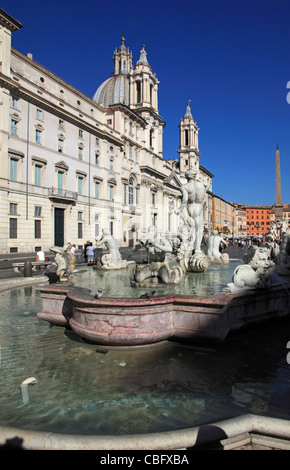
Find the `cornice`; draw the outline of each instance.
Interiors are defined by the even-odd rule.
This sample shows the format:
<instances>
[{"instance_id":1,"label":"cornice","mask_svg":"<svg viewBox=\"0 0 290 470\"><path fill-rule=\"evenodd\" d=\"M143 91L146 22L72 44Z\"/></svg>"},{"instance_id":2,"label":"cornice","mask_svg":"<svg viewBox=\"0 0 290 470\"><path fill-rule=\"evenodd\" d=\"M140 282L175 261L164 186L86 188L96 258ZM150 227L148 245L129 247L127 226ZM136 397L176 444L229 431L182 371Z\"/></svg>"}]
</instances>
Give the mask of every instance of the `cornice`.
<instances>
[{"instance_id":1,"label":"cornice","mask_svg":"<svg viewBox=\"0 0 290 470\"><path fill-rule=\"evenodd\" d=\"M57 75L35 60L28 57L16 49L11 46L11 54L28 65L45 74L60 85L66 88L73 93L82 99L86 101L92 106L103 112L104 112L104 109L89 97L77 89ZM18 72L12 72L18 75ZM23 76L20 74L21 78Z\"/></svg>"},{"instance_id":2,"label":"cornice","mask_svg":"<svg viewBox=\"0 0 290 470\"><path fill-rule=\"evenodd\" d=\"M0 85L6 88L15 93L27 101L46 110L75 125L102 139L106 139L117 146L121 147L123 143L121 139L103 130L96 128L91 124L87 122L81 118L71 113L52 103L46 99L42 96L38 95L32 91L28 90L19 84L15 82L10 78L0 72Z\"/></svg>"},{"instance_id":3,"label":"cornice","mask_svg":"<svg viewBox=\"0 0 290 470\"><path fill-rule=\"evenodd\" d=\"M21 23L13 18L2 9L0 9L0 24L8 29L12 32L16 31L22 28L23 27Z\"/></svg>"},{"instance_id":4,"label":"cornice","mask_svg":"<svg viewBox=\"0 0 290 470\"><path fill-rule=\"evenodd\" d=\"M143 126L146 127L147 123L144 118L137 113L132 109L126 105L121 103L117 103L119 104L113 104L108 107L108 109L117 110L119 110L123 112L128 116L131 116Z\"/></svg>"}]
</instances>

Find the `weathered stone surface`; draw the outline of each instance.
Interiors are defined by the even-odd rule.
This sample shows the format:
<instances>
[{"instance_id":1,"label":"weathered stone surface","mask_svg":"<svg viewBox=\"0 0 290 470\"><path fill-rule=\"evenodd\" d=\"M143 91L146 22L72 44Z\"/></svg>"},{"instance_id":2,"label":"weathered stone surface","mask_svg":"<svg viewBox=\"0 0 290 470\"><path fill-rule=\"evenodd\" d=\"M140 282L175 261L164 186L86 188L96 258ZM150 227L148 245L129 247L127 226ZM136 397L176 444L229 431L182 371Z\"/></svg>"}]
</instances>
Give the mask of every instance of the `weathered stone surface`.
<instances>
[{"instance_id":1,"label":"weathered stone surface","mask_svg":"<svg viewBox=\"0 0 290 470\"><path fill-rule=\"evenodd\" d=\"M94 298L87 289L75 288L60 286L47 286L41 290L42 304L42 310L38 314L39 318L60 325L68 325L79 335L97 344L131 346L149 344L167 339L184 340L192 342L218 343L224 340L230 332L247 327L255 323L278 319L290 315L290 284L266 289L255 289L250 291L234 293L228 293L222 292L210 297L198 297L175 295L156 296L147 298Z\"/></svg>"}]
</instances>

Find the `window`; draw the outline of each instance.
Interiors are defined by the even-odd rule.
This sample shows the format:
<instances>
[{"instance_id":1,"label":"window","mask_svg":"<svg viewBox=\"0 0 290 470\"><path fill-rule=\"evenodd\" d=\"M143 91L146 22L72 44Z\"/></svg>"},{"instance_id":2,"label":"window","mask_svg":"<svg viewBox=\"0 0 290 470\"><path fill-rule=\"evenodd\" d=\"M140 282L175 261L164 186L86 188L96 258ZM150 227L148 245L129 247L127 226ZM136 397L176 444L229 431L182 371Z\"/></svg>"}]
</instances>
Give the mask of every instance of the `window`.
<instances>
[{"instance_id":1,"label":"window","mask_svg":"<svg viewBox=\"0 0 290 470\"><path fill-rule=\"evenodd\" d=\"M18 160L13 158L11 158L10 161L10 179L16 181L17 181L17 168Z\"/></svg>"},{"instance_id":2,"label":"window","mask_svg":"<svg viewBox=\"0 0 290 470\"><path fill-rule=\"evenodd\" d=\"M79 129L79 137L82 138L83 138L83 130Z\"/></svg>"},{"instance_id":3,"label":"window","mask_svg":"<svg viewBox=\"0 0 290 470\"><path fill-rule=\"evenodd\" d=\"M78 212L78 220L81 221L82 219L82 217L83 213L79 211Z\"/></svg>"},{"instance_id":4,"label":"window","mask_svg":"<svg viewBox=\"0 0 290 470\"><path fill-rule=\"evenodd\" d=\"M136 198L135 203L137 206L139 198L138 195L138 188L136 188Z\"/></svg>"},{"instance_id":5,"label":"window","mask_svg":"<svg viewBox=\"0 0 290 470\"><path fill-rule=\"evenodd\" d=\"M113 170L114 165L113 164L113 159L110 159L110 170Z\"/></svg>"},{"instance_id":6,"label":"window","mask_svg":"<svg viewBox=\"0 0 290 470\"><path fill-rule=\"evenodd\" d=\"M39 217L41 217L42 211L42 207L40 206L35 206L34 209L34 216Z\"/></svg>"},{"instance_id":7,"label":"window","mask_svg":"<svg viewBox=\"0 0 290 470\"><path fill-rule=\"evenodd\" d=\"M109 187L109 200L112 201L114 200L114 188L111 184Z\"/></svg>"},{"instance_id":8,"label":"window","mask_svg":"<svg viewBox=\"0 0 290 470\"><path fill-rule=\"evenodd\" d=\"M17 238L17 219L15 218L10 218L9 221L9 237L12 238Z\"/></svg>"},{"instance_id":9,"label":"window","mask_svg":"<svg viewBox=\"0 0 290 470\"><path fill-rule=\"evenodd\" d=\"M99 145L99 139L100 138L96 137L95 142L96 145Z\"/></svg>"},{"instance_id":10,"label":"window","mask_svg":"<svg viewBox=\"0 0 290 470\"><path fill-rule=\"evenodd\" d=\"M111 125L112 123L112 119L108 119L107 121L107 125Z\"/></svg>"},{"instance_id":11,"label":"window","mask_svg":"<svg viewBox=\"0 0 290 470\"><path fill-rule=\"evenodd\" d=\"M78 159L81 160L83 159L83 148L82 146L78 146Z\"/></svg>"},{"instance_id":12,"label":"window","mask_svg":"<svg viewBox=\"0 0 290 470\"><path fill-rule=\"evenodd\" d=\"M43 143L42 142L42 131L40 129L36 129L35 132L35 142L39 144Z\"/></svg>"},{"instance_id":13,"label":"window","mask_svg":"<svg viewBox=\"0 0 290 470\"><path fill-rule=\"evenodd\" d=\"M63 188L63 180L64 176L63 172L59 171L57 173L57 183L58 191L61 192Z\"/></svg>"},{"instance_id":14,"label":"window","mask_svg":"<svg viewBox=\"0 0 290 470\"><path fill-rule=\"evenodd\" d=\"M129 150L129 159L132 160L133 158L133 147L130 143Z\"/></svg>"},{"instance_id":15,"label":"window","mask_svg":"<svg viewBox=\"0 0 290 470\"><path fill-rule=\"evenodd\" d=\"M59 119L59 127L60 129L64 129L64 121L61 119Z\"/></svg>"},{"instance_id":16,"label":"window","mask_svg":"<svg viewBox=\"0 0 290 470\"><path fill-rule=\"evenodd\" d=\"M188 130L187 128L185 131L185 145L188 146L189 144L189 140L188 135L189 137Z\"/></svg>"},{"instance_id":17,"label":"window","mask_svg":"<svg viewBox=\"0 0 290 470\"><path fill-rule=\"evenodd\" d=\"M18 124L19 124L17 120L13 119L11 119L11 134L14 135L18 135Z\"/></svg>"},{"instance_id":18,"label":"window","mask_svg":"<svg viewBox=\"0 0 290 470\"><path fill-rule=\"evenodd\" d=\"M77 180L78 188L78 192L81 196L82 195L83 189L83 179L82 177L78 177Z\"/></svg>"},{"instance_id":19,"label":"window","mask_svg":"<svg viewBox=\"0 0 290 470\"><path fill-rule=\"evenodd\" d=\"M14 96L12 96L12 106L15 108L19 109L19 98Z\"/></svg>"},{"instance_id":20,"label":"window","mask_svg":"<svg viewBox=\"0 0 290 470\"><path fill-rule=\"evenodd\" d=\"M63 138L58 138L58 151L59 153L63 153Z\"/></svg>"},{"instance_id":21,"label":"window","mask_svg":"<svg viewBox=\"0 0 290 470\"><path fill-rule=\"evenodd\" d=\"M98 167L99 165L99 155L97 154L95 154L95 163Z\"/></svg>"},{"instance_id":22,"label":"window","mask_svg":"<svg viewBox=\"0 0 290 470\"><path fill-rule=\"evenodd\" d=\"M41 238L41 220L35 220L34 223L34 238Z\"/></svg>"},{"instance_id":23,"label":"window","mask_svg":"<svg viewBox=\"0 0 290 470\"><path fill-rule=\"evenodd\" d=\"M39 119L43 119L43 113L41 109L37 109L36 112L36 117Z\"/></svg>"},{"instance_id":24,"label":"window","mask_svg":"<svg viewBox=\"0 0 290 470\"><path fill-rule=\"evenodd\" d=\"M129 205L133 205L134 201L134 183L133 178L130 178L129 181Z\"/></svg>"},{"instance_id":25,"label":"window","mask_svg":"<svg viewBox=\"0 0 290 470\"><path fill-rule=\"evenodd\" d=\"M40 186L41 184L41 172L42 166L38 165L35 165L35 185Z\"/></svg>"},{"instance_id":26,"label":"window","mask_svg":"<svg viewBox=\"0 0 290 470\"><path fill-rule=\"evenodd\" d=\"M99 182L95 182L95 198L99 198Z\"/></svg>"},{"instance_id":27,"label":"window","mask_svg":"<svg viewBox=\"0 0 290 470\"><path fill-rule=\"evenodd\" d=\"M83 238L83 225L80 221L78 224L78 238Z\"/></svg>"},{"instance_id":28,"label":"window","mask_svg":"<svg viewBox=\"0 0 290 470\"><path fill-rule=\"evenodd\" d=\"M96 239L99 235L99 214L95 214L95 237Z\"/></svg>"},{"instance_id":29,"label":"window","mask_svg":"<svg viewBox=\"0 0 290 470\"><path fill-rule=\"evenodd\" d=\"M155 193L152 193L152 202L151 200L153 207L155 204Z\"/></svg>"},{"instance_id":30,"label":"window","mask_svg":"<svg viewBox=\"0 0 290 470\"><path fill-rule=\"evenodd\" d=\"M126 206L127 202L127 186L128 185L124 184L124 203Z\"/></svg>"},{"instance_id":31,"label":"window","mask_svg":"<svg viewBox=\"0 0 290 470\"><path fill-rule=\"evenodd\" d=\"M149 144L151 148L153 145L153 131L151 128L149 138Z\"/></svg>"},{"instance_id":32,"label":"window","mask_svg":"<svg viewBox=\"0 0 290 470\"><path fill-rule=\"evenodd\" d=\"M137 103L140 103L141 101L141 82L140 80L136 82L137 92Z\"/></svg>"},{"instance_id":33,"label":"window","mask_svg":"<svg viewBox=\"0 0 290 470\"><path fill-rule=\"evenodd\" d=\"M11 214L15 214L13 215L17 214L17 204L15 203L10 203L9 206L9 213Z\"/></svg>"}]
</instances>

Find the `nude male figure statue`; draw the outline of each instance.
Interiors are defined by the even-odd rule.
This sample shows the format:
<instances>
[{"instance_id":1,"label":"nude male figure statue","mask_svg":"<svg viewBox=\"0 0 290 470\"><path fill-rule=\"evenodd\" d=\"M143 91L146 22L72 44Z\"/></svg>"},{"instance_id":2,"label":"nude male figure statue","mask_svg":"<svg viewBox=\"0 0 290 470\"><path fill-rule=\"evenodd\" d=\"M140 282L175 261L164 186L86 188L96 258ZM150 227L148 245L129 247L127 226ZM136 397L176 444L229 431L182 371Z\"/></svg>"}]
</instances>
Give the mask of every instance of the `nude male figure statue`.
<instances>
[{"instance_id":1,"label":"nude male figure statue","mask_svg":"<svg viewBox=\"0 0 290 470\"><path fill-rule=\"evenodd\" d=\"M196 255L202 253L201 248L201 244L203 236L204 222L203 209L206 193L206 189L202 182L196 180L197 170L188 170L185 174L188 182L181 186L182 198L181 204L176 213L181 213L186 207L186 221L190 228L191 233L195 240L193 247Z\"/></svg>"}]
</instances>

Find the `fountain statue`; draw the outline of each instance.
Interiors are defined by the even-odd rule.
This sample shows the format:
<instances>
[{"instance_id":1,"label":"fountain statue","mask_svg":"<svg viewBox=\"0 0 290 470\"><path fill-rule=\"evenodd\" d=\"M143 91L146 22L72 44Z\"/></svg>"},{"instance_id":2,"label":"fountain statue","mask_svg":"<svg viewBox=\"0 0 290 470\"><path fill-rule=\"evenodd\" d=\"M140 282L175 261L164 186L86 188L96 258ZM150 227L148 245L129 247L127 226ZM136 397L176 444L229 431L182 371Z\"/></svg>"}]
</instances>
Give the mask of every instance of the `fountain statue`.
<instances>
[{"instance_id":1,"label":"fountain statue","mask_svg":"<svg viewBox=\"0 0 290 470\"><path fill-rule=\"evenodd\" d=\"M57 267L56 272L57 280L62 281L66 281L73 276L72 275L75 268L76 258L75 254L70 251L72 246L70 243L68 243L62 247L57 246L53 246L49 249L55 254L55 256L53 264L56 264ZM50 278L54 273L50 271L47 271L46 274Z\"/></svg>"},{"instance_id":2,"label":"fountain statue","mask_svg":"<svg viewBox=\"0 0 290 470\"><path fill-rule=\"evenodd\" d=\"M282 234L282 240L280 246L279 254L277 258L277 271L279 274L286 275L290 276L290 230L289 228L285 228L285 230Z\"/></svg>"},{"instance_id":3,"label":"fountain statue","mask_svg":"<svg viewBox=\"0 0 290 470\"><path fill-rule=\"evenodd\" d=\"M204 225L203 214L206 192L204 184L196 179L197 174L197 170L188 170L185 174L188 182L181 186L182 200L180 206L175 213L180 214L181 222L179 229L181 241L178 250L178 258L181 265L185 271L202 272L206 270L211 264L210 258L202 251L201 246L203 237Z\"/></svg>"},{"instance_id":4,"label":"fountain statue","mask_svg":"<svg viewBox=\"0 0 290 470\"><path fill-rule=\"evenodd\" d=\"M243 260L246 264L237 266L233 274L232 283L228 283L223 292L236 292L253 289L262 288L267 288L287 283L277 275L275 263L271 259L271 253L269 248L265 247L259 247L251 245L248 253L243 256Z\"/></svg>"},{"instance_id":5,"label":"fountain statue","mask_svg":"<svg viewBox=\"0 0 290 470\"><path fill-rule=\"evenodd\" d=\"M223 237L219 236L219 235L217 230L213 230L212 234L210 235L206 241L207 245L207 254L209 258L212 263L221 264L228 264L229 262L229 255L226 253L221 253L220 250L220 246L222 243L226 248L229 244L225 241Z\"/></svg>"},{"instance_id":6,"label":"fountain statue","mask_svg":"<svg viewBox=\"0 0 290 470\"><path fill-rule=\"evenodd\" d=\"M133 278L132 285L137 286L155 286L159 283L164 284L178 284L183 276L183 269L179 266L175 266L171 268L169 265L168 255L173 252L172 246L166 238L162 238L158 232L156 226L152 226L148 229L146 238L140 240L140 244L135 246L132 251L136 251L142 247L146 247L148 259L148 264L142 267L141 265L137 265L135 269Z\"/></svg>"},{"instance_id":7,"label":"fountain statue","mask_svg":"<svg viewBox=\"0 0 290 470\"><path fill-rule=\"evenodd\" d=\"M128 264L126 260L122 260L122 257L119 250L119 246L117 241L110 232L109 229L103 229L101 237L96 238L96 247L100 247L104 244L109 251L109 253L104 254L101 258L101 269L111 270L112 269L121 269L126 268Z\"/></svg>"}]
</instances>

